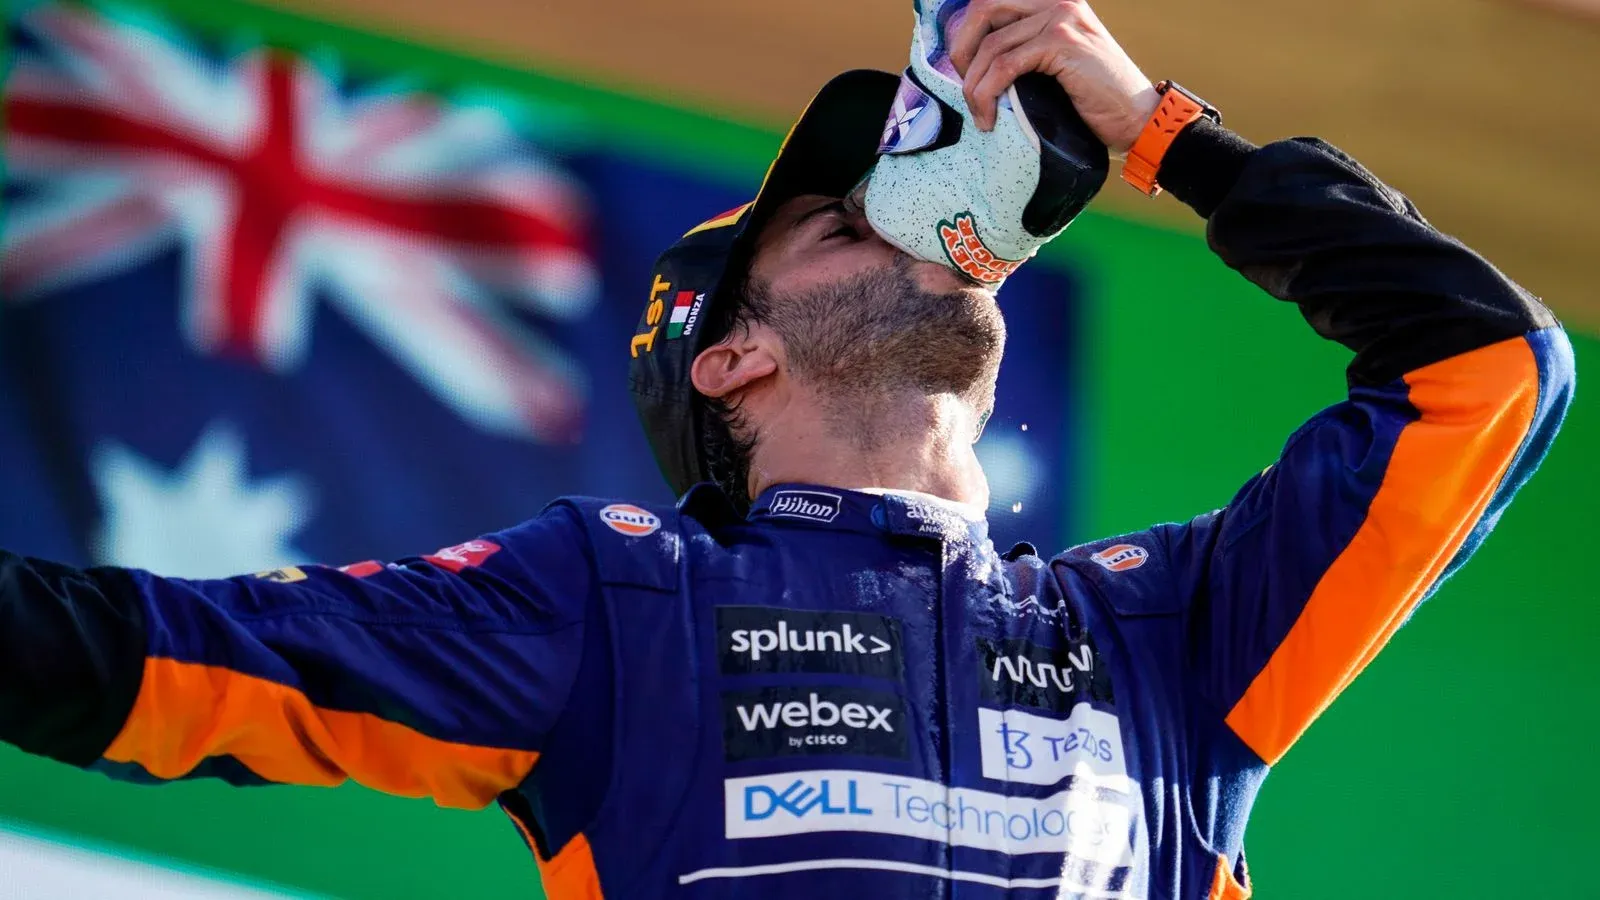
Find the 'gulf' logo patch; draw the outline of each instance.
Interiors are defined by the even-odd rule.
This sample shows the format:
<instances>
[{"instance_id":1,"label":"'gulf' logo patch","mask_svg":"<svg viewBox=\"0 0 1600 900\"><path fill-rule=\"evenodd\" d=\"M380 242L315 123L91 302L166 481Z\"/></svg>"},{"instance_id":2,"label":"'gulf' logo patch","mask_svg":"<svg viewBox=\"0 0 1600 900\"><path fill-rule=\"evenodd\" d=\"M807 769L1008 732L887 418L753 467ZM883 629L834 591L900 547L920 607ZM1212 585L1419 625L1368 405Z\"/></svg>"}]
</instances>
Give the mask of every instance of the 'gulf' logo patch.
<instances>
[{"instance_id":1,"label":"'gulf' logo patch","mask_svg":"<svg viewBox=\"0 0 1600 900\"><path fill-rule=\"evenodd\" d=\"M640 537L652 534L660 528L661 521L655 514L639 507L627 504L613 504L602 508L599 514L603 522L614 531L627 536Z\"/></svg>"},{"instance_id":2,"label":"'gulf' logo patch","mask_svg":"<svg viewBox=\"0 0 1600 900\"><path fill-rule=\"evenodd\" d=\"M1137 568L1143 565L1149 556L1148 551L1136 545L1128 544L1118 544L1106 548L1092 555L1091 559L1102 567L1112 572L1121 572Z\"/></svg>"}]
</instances>

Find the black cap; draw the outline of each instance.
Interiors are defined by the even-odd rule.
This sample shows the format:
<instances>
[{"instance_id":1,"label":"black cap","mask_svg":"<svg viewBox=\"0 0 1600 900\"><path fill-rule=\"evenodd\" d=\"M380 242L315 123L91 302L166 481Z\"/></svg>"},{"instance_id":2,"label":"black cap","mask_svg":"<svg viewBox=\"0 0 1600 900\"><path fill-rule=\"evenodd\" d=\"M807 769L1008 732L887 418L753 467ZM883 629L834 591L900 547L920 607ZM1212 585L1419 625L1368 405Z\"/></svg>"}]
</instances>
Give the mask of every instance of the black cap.
<instances>
[{"instance_id":1,"label":"black cap","mask_svg":"<svg viewBox=\"0 0 1600 900\"><path fill-rule=\"evenodd\" d=\"M724 336L710 333L704 323L718 321L718 305L732 302L762 226L776 209L793 197L809 194L843 197L866 175L876 159L879 140L900 81L899 76L872 70L853 70L833 78L817 93L788 134L753 201L694 227L659 257L654 267L646 307L630 346L630 388L642 423L661 471L676 495L711 477L702 439L701 414L703 400L690 382L690 368L699 352Z\"/></svg>"}]
</instances>

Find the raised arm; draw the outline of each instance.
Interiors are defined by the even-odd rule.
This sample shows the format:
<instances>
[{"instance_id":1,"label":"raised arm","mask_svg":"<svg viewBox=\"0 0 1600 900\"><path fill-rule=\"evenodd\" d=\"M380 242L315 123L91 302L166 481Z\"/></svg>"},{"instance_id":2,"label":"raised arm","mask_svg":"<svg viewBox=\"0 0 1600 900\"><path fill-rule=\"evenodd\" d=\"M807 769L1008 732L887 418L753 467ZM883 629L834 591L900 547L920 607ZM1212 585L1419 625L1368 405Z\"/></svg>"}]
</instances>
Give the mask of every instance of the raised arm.
<instances>
[{"instance_id":1,"label":"raised arm","mask_svg":"<svg viewBox=\"0 0 1600 900\"><path fill-rule=\"evenodd\" d=\"M1178 138L1161 169L1160 182L1208 219L1208 240L1221 259L1276 298L1296 303L1317 333L1356 352L1348 370L1349 399L1316 415L1290 438L1277 463L1247 482L1225 509L1166 531L1170 553L1192 596L1193 671L1233 732L1265 762L1274 764L1434 589L1472 554L1543 457L1567 409L1574 382L1572 351L1550 311L1474 252L1430 226L1411 203L1339 151L1321 141L1302 139L1255 148L1211 122L1202 120Z\"/></svg>"},{"instance_id":2,"label":"raised arm","mask_svg":"<svg viewBox=\"0 0 1600 900\"><path fill-rule=\"evenodd\" d=\"M75 569L0 552L0 739L32 752L136 782L215 776L235 784L276 783L334 785L349 779L387 793L431 797L442 806L480 808L528 775L576 677L591 589L588 545L569 508L556 506L529 523L424 557L335 568L307 566L221 580L182 580L130 569Z\"/></svg>"}]
</instances>

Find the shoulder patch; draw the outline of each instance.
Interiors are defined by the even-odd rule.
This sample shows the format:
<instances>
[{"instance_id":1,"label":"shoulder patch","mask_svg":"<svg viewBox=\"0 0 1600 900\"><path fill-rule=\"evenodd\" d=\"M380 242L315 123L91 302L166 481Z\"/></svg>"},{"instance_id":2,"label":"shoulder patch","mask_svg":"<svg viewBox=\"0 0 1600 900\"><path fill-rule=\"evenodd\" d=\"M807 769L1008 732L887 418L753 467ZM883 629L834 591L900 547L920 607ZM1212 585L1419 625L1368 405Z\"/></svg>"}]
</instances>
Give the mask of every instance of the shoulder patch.
<instances>
[{"instance_id":1,"label":"shoulder patch","mask_svg":"<svg viewBox=\"0 0 1600 900\"><path fill-rule=\"evenodd\" d=\"M489 557L503 549L497 544L488 540L476 539L442 549L433 554L424 556L423 559L442 568L458 573L467 568L480 566Z\"/></svg>"},{"instance_id":2,"label":"shoulder patch","mask_svg":"<svg viewBox=\"0 0 1600 900\"><path fill-rule=\"evenodd\" d=\"M1112 572L1122 572L1141 567L1149 557L1149 552L1143 547L1127 543L1119 543L1103 549L1091 555L1090 559L1105 569Z\"/></svg>"},{"instance_id":3,"label":"shoulder patch","mask_svg":"<svg viewBox=\"0 0 1600 900\"><path fill-rule=\"evenodd\" d=\"M254 577L263 580L278 583L294 583L306 580L309 576L300 567L283 567L281 568L255 573Z\"/></svg>"},{"instance_id":4,"label":"shoulder patch","mask_svg":"<svg viewBox=\"0 0 1600 900\"><path fill-rule=\"evenodd\" d=\"M599 518L612 530L625 536L634 537L643 537L655 533L661 526L661 520L657 515L645 509L629 504L609 504L599 511Z\"/></svg>"}]
</instances>

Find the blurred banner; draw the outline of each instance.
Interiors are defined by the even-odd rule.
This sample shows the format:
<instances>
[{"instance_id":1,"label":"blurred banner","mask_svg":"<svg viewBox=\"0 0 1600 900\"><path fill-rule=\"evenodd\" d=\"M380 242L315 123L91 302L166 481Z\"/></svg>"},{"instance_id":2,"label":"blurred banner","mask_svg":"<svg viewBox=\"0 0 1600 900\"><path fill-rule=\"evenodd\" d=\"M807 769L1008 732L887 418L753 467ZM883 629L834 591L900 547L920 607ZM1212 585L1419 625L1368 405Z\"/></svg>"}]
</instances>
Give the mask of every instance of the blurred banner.
<instances>
[{"instance_id":1,"label":"blurred banner","mask_svg":"<svg viewBox=\"0 0 1600 900\"><path fill-rule=\"evenodd\" d=\"M422 552L533 516L551 497L573 492L663 500L664 489L641 438L624 386L625 351L654 255L695 222L743 200L755 186L687 178L586 139L567 112L469 84L426 93L405 73L346 68L336 42L298 54L267 47L248 30L197 29L155 7L31 2L11 17L11 66L5 85L5 210L0 280L4 293L0 428L0 546L69 561L133 565L184 576L221 576L306 561L338 562ZM994 481L998 537L1060 542L1067 504L1045 486L1068 467L1072 286L1065 276L1036 265L1008 285L1003 299L1015 326L998 411L982 449Z\"/></svg>"}]
</instances>

